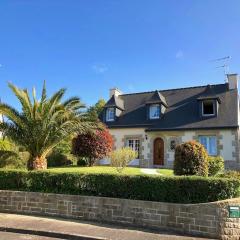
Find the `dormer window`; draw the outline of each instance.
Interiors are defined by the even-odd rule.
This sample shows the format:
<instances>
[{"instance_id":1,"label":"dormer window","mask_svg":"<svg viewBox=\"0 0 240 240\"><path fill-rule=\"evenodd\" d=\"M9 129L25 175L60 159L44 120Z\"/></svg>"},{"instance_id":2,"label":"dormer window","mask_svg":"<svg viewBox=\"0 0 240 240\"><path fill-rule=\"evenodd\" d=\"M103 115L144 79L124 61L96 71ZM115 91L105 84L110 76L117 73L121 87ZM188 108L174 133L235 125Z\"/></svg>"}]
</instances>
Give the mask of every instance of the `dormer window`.
<instances>
[{"instance_id":1,"label":"dormer window","mask_svg":"<svg viewBox=\"0 0 240 240\"><path fill-rule=\"evenodd\" d=\"M149 106L149 118L152 119L158 119L160 116L160 105L158 104L153 104Z\"/></svg>"},{"instance_id":2,"label":"dormer window","mask_svg":"<svg viewBox=\"0 0 240 240\"><path fill-rule=\"evenodd\" d=\"M202 115L205 116L210 116L215 115L215 109L214 100L206 100L202 101Z\"/></svg>"},{"instance_id":3,"label":"dormer window","mask_svg":"<svg viewBox=\"0 0 240 240\"><path fill-rule=\"evenodd\" d=\"M106 120L107 122L114 121L115 115L115 109L113 108L107 108L106 113Z\"/></svg>"}]
</instances>

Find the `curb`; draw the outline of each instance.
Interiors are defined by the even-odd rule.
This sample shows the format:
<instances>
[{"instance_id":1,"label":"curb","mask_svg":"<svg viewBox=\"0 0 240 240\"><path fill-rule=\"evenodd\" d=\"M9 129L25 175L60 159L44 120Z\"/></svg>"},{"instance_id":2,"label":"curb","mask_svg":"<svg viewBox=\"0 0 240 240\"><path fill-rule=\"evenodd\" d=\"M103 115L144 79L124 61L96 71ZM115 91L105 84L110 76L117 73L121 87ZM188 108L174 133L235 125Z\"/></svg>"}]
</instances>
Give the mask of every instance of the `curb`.
<instances>
[{"instance_id":1,"label":"curb","mask_svg":"<svg viewBox=\"0 0 240 240\"><path fill-rule=\"evenodd\" d=\"M0 232L4 232L15 233L24 234L35 235L45 237L49 237L62 239L69 240L107 240L107 238L101 238L92 236L80 235L64 233L54 232L37 230L25 229L12 228L4 227L0 227Z\"/></svg>"}]
</instances>

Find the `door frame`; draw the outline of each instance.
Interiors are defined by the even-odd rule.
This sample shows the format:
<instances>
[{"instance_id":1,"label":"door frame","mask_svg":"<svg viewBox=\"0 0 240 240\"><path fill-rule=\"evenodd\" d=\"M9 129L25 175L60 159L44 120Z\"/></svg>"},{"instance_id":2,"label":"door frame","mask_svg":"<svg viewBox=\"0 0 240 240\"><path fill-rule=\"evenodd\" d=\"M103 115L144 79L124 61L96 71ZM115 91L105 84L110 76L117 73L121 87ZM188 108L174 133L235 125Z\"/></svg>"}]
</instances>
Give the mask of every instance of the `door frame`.
<instances>
[{"instance_id":1,"label":"door frame","mask_svg":"<svg viewBox=\"0 0 240 240\"><path fill-rule=\"evenodd\" d=\"M161 137L156 137L153 142L153 165L155 165L164 166L165 164L165 143L163 138ZM155 161L155 142L160 139L162 141L163 153L163 155L162 164L156 164Z\"/></svg>"}]
</instances>

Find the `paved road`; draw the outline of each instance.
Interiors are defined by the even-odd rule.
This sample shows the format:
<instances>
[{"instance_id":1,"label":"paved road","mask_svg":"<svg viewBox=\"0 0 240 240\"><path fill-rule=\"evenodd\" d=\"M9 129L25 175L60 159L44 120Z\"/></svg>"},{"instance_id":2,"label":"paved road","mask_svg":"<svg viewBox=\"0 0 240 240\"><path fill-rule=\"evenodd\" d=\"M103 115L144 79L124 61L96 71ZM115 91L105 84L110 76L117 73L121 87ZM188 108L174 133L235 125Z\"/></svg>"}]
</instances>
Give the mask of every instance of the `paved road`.
<instances>
[{"instance_id":1,"label":"paved road","mask_svg":"<svg viewBox=\"0 0 240 240\"><path fill-rule=\"evenodd\" d=\"M0 240L55 240L59 240L59 238L57 239L57 238L41 237L43 236L30 235L22 234L12 233L0 232Z\"/></svg>"},{"instance_id":2,"label":"paved road","mask_svg":"<svg viewBox=\"0 0 240 240\"><path fill-rule=\"evenodd\" d=\"M145 231L142 229L137 229L121 227L113 225L101 224L90 222L70 221L50 218L27 216L12 214L4 214L0 213L0 229L8 228L29 230L70 234L77 236L89 236L99 238L115 240L181 240L205 240L202 238L187 237L169 233L161 232L157 232ZM57 238L48 238L33 236L25 234L13 234L0 232L0 240L14 240L23 239L40 240L38 239L47 240L54 240Z\"/></svg>"}]
</instances>

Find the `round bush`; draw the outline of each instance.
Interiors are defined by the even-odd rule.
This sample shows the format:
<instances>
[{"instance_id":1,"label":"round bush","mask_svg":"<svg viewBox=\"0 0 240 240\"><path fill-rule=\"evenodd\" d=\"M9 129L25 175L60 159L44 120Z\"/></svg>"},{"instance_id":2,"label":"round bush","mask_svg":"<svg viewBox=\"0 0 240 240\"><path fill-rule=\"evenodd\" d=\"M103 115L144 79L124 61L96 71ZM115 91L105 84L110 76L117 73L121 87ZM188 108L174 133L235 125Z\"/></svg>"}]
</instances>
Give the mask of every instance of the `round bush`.
<instances>
[{"instance_id":1,"label":"round bush","mask_svg":"<svg viewBox=\"0 0 240 240\"><path fill-rule=\"evenodd\" d=\"M209 156L208 159L208 175L210 176L214 176L216 175L220 172L224 170L224 161L222 157L220 156L215 156L217 157L211 156Z\"/></svg>"},{"instance_id":2,"label":"round bush","mask_svg":"<svg viewBox=\"0 0 240 240\"><path fill-rule=\"evenodd\" d=\"M86 166L87 164L87 162L83 159L82 158L78 160L77 163L78 166Z\"/></svg>"},{"instance_id":3,"label":"round bush","mask_svg":"<svg viewBox=\"0 0 240 240\"><path fill-rule=\"evenodd\" d=\"M176 147L175 151L174 170L174 174L177 175L193 175L204 176L208 176L208 159L207 161L208 156L207 152L204 147L204 146L199 143L195 141L190 141L181 144Z\"/></svg>"},{"instance_id":4,"label":"round bush","mask_svg":"<svg viewBox=\"0 0 240 240\"><path fill-rule=\"evenodd\" d=\"M61 153L57 152L55 152L55 151L51 153L47 158L47 163L48 167L58 167L62 166L71 165L68 160L67 156Z\"/></svg>"}]
</instances>

